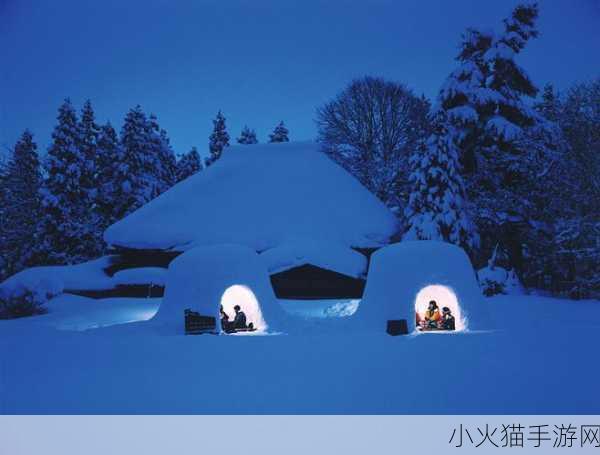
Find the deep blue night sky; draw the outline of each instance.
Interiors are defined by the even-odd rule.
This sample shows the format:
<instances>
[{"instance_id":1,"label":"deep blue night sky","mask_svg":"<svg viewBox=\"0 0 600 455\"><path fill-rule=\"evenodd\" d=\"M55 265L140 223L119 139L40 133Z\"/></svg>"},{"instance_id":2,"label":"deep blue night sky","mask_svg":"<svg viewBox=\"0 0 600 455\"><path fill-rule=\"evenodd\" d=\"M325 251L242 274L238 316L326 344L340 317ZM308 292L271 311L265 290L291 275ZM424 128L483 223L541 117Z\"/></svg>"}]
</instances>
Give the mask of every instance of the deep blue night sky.
<instances>
[{"instance_id":1,"label":"deep blue night sky","mask_svg":"<svg viewBox=\"0 0 600 455\"><path fill-rule=\"evenodd\" d=\"M46 150L58 107L64 97L69 95L79 110L85 98L91 98L100 123L110 119L118 129L127 110L138 103L148 112L156 113L162 127L167 129L176 153L184 152L195 144L204 155L214 115L219 108L225 113L233 140L245 123L255 128L262 143L279 119L287 123L292 141L315 137L314 108L334 96L351 79L368 73L403 82L416 91L432 98L451 69L462 30L471 25L500 30L502 18L509 14L516 1L503 2L424 0L405 2L394 0L352 1L348 0L298 1L235 0L171 1L164 0L122 1L60 1L0 0L0 30L2 77L0 146L11 146L26 126L33 131L42 150ZM541 0L540 37L528 46L519 61L540 87L551 80L560 88L600 75L600 1L594 0Z\"/></svg>"}]
</instances>

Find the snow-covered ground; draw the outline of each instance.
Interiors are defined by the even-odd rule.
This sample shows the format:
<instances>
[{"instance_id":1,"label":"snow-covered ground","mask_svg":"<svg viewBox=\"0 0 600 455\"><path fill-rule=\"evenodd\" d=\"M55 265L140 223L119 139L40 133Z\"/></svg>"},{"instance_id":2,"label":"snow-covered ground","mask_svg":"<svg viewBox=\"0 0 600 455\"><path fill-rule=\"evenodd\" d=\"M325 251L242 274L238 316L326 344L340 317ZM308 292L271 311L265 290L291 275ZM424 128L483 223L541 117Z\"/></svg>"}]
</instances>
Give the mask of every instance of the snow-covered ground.
<instances>
[{"instance_id":1,"label":"snow-covered ground","mask_svg":"<svg viewBox=\"0 0 600 455\"><path fill-rule=\"evenodd\" d=\"M600 413L598 345L600 341L600 301L572 301L533 296L503 296L484 300L494 318L495 330L439 336L425 334L394 338L383 333L349 333L308 331L289 335L248 337L164 335L148 329L149 320L160 305L160 299L117 299L93 300L67 295L51 300L48 315L0 322L0 413L481 413L564 414ZM348 317L346 311L328 311L332 302L284 302L280 304L297 317ZM356 302L338 302L338 308L351 309Z\"/></svg>"}]
</instances>

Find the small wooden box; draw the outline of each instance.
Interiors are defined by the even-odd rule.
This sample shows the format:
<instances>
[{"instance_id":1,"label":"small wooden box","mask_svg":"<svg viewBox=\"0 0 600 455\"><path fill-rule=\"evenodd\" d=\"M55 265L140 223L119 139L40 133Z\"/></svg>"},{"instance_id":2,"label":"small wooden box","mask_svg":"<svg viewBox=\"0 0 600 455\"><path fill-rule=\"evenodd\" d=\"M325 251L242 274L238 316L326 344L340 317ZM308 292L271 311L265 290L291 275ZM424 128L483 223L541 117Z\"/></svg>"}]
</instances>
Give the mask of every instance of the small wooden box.
<instances>
[{"instance_id":1,"label":"small wooden box","mask_svg":"<svg viewBox=\"0 0 600 455\"><path fill-rule=\"evenodd\" d=\"M402 319L398 320L387 320L387 333L392 336L403 335L408 335L408 325L406 319Z\"/></svg>"}]
</instances>

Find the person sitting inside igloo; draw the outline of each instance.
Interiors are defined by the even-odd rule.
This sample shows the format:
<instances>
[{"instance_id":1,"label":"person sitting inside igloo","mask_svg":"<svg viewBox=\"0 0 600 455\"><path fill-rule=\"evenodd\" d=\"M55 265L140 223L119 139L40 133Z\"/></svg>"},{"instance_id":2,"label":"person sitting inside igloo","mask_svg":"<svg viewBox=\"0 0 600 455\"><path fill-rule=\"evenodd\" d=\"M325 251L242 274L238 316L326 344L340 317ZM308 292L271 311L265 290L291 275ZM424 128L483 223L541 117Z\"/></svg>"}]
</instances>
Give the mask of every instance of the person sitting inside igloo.
<instances>
[{"instance_id":1,"label":"person sitting inside igloo","mask_svg":"<svg viewBox=\"0 0 600 455\"><path fill-rule=\"evenodd\" d=\"M223 305L221 305L220 308L220 318L222 330L226 332L231 329L232 325L232 323L229 318L228 314L224 311Z\"/></svg>"},{"instance_id":2,"label":"person sitting inside igloo","mask_svg":"<svg viewBox=\"0 0 600 455\"><path fill-rule=\"evenodd\" d=\"M227 333L231 333L239 331L254 331L254 325L251 321L248 325L247 320L245 313L241 309L239 305L234 305L235 316L233 321L230 321L229 315L225 312L221 304L220 310L221 318L221 326L223 331Z\"/></svg>"},{"instance_id":3,"label":"person sitting inside igloo","mask_svg":"<svg viewBox=\"0 0 600 455\"><path fill-rule=\"evenodd\" d=\"M451 331L455 330L456 326L455 318L449 307L443 307L441 314L436 300L431 300L423 318L417 313L417 325L420 331L435 330L446 330Z\"/></svg>"},{"instance_id":4,"label":"person sitting inside igloo","mask_svg":"<svg viewBox=\"0 0 600 455\"><path fill-rule=\"evenodd\" d=\"M426 330L438 329L438 323L441 319L441 315L436 301L432 299L429 303L428 309L426 311L422 323L422 329Z\"/></svg>"},{"instance_id":5,"label":"person sitting inside igloo","mask_svg":"<svg viewBox=\"0 0 600 455\"><path fill-rule=\"evenodd\" d=\"M442 307L442 314L441 319L439 323L439 327L443 330L455 331L456 327L456 323L455 318L451 311L449 307Z\"/></svg>"}]
</instances>

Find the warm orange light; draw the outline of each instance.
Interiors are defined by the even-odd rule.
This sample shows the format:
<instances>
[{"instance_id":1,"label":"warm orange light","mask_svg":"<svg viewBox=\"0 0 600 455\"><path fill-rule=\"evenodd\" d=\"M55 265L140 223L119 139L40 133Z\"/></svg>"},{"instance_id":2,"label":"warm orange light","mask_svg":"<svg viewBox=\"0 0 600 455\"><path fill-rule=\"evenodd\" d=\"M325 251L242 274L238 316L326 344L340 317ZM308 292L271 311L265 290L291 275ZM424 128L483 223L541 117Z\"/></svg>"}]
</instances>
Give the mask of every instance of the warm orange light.
<instances>
[{"instance_id":1,"label":"warm orange light","mask_svg":"<svg viewBox=\"0 0 600 455\"><path fill-rule=\"evenodd\" d=\"M422 319L424 319L425 312L427 309L430 301L432 300L436 301L441 313L443 307L448 307L451 311L455 318L456 331L466 330L466 322L455 294L450 288L442 285L429 285L419 291L415 300L415 310Z\"/></svg>"}]
</instances>

